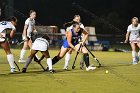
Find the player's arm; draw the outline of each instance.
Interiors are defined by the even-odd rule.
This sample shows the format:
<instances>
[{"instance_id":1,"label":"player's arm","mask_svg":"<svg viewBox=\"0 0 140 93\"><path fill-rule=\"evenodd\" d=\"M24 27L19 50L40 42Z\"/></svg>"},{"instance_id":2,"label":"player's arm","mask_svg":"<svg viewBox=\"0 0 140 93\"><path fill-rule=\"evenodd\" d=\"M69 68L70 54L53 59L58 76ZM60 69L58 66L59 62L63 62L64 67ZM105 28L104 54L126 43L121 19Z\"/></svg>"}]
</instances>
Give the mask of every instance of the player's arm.
<instances>
[{"instance_id":1,"label":"player's arm","mask_svg":"<svg viewBox=\"0 0 140 93\"><path fill-rule=\"evenodd\" d=\"M129 42L128 41L130 32L127 31L125 38L125 43Z\"/></svg>"},{"instance_id":2,"label":"player's arm","mask_svg":"<svg viewBox=\"0 0 140 93\"><path fill-rule=\"evenodd\" d=\"M74 45L72 43L72 34L69 30L67 33L67 37L66 35L68 43L71 48L74 49L75 49Z\"/></svg>"},{"instance_id":3,"label":"player's arm","mask_svg":"<svg viewBox=\"0 0 140 93\"><path fill-rule=\"evenodd\" d=\"M86 30L82 29L83 39L82 37L82 42L84 45L88 37L88 32Z\"/></svg>"},{"instance_id":4,"label":"player's arm","mask_svg":"<svg viewBox=\"0 0 140 93\"><path fill-rule=\"evenodd\" d=\"M28 25L26 23L24 26L23 35L25 36L25 40L28 40L27 33Z\"/></svg>"},{"instance_id":5,"label":"player's arm","mask_svg":"<svg viewBox=\"0 0 140 93\"><path fill-rule=\"evenodd\" d=\"M34 25L33 27L33 32L37 32L36 28L35 27Z\"/></svg>"},{"instance_id":6,"label":"player's arm","mask_svg":"<svg viewBox=\"0 0 140 93\"><path fill-rule=\"evenodd\" d=\"M10 38L13 38L14 34L16 31L14 28L10 33Z\"/></svg>"},{"instance_id":7,"label":"player's arm","mask_svg":"<svg viewBox=\"0 0 140 93\"><path fill-rule=\"evenodd\" d=\"M11 29L13 29L11 31L7 30L7 34L8 32L11 39L12 37L13 39L14 35L15 31L16 33L16 29L14 25L11 25ZM10 32L11 33L9 33L9 32Z\"/></svg>"}]
</instances>

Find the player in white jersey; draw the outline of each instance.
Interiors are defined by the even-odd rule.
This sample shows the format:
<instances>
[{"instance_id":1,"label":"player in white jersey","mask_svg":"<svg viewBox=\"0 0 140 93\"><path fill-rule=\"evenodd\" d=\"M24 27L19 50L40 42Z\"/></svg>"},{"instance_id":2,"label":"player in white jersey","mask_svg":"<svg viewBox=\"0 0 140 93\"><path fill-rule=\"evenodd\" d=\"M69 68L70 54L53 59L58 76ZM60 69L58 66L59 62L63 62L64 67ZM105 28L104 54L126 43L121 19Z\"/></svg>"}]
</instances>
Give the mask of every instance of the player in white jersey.
<instances>
[{"instance_id":1,"label":"player in white jersey","mask_svg":"<svg viewBox=\"0 0 140 93\"><path fill-rule=\"evenodd\" d=\"M32 47L30 56L28 57L22 70L23 73L25 73L29 64L30 64L33 58L38 51L39 51L43 54L43 58L44 56L47 60L48 68L49 72L53 73L54 71L52 68L52 59L50 57L48 49L49 45L48 39L50 38L45 34L44 36L39 36L41 37L38 36L35 40ZM39 60L38 62L40 62Z\"/></svg>"},{"instance_id":2,"label":"player in white jersey","mask_svg":"<svg viewBox=\"0 0 140 93\"><path fill-rule=\"evenodd\" d=\"M84 29L86 32L84 25L80 22L81 20L80 15L75 15L73 21L69 23L63 24L65 25L69 25L66 29L66 35L68 32L69 31L73 28L73 25L72 24L76 22L78 22L80 26L80 28ZM71 54L73 49L72 48L66 53L65 60L65 64L63 69L67 70L68 68L68 64L70 60ZM80 68L83 69L84 69L84 65L83 56L82 59L80 63ZM83 34L82 33L82 35L83 35Z\"/></svg>"},{"instance_id":3,"label":"player in white jersey","mask_svg":"<svg viewBox=\"0 0 140 93\"><path fill-rule=\"evenodd\" d=\"M16 70L15 69L14 62L14 58L12 53L11 52L10 48L9 43L6 38L6 34L10 34L9 35L11 39L13 37L16 30L15 26L16 26L17 21L16 17L13 16L11 17L6 21L4 21L0 22L0 43L1 47L5 50L7 57L7 59L9 63L11 69L10 70L11 72L15 72Z\"/></svg>"},{"instance_id":4,"label":"player in white jersey","mask_svg":"<svg viewBox=\"0 0 140 93\"><path fill-rule=\"evenodd\" d=\"M137 17L133 17L132 20L132 24L129 25L127 29L126 38L125 43L129 42L128 41L128 39L129 39L132 50L132 57L133 61L132 64L134 64L134 65L138 63L140 55L140 49L139 51L137 56L136 51L136 45L140 48L140 34L139 36L140 30L140 26L139 21Z\"/></svg>"},{"instance_id":5,"label":"player in white jersey","mask_svg":"<svg viewBox=\"0 0 140 93\"><path fill-rule=\"evenodd\" d=\"M30 10L30 14L29 12L30 16L25 22L24 28L22 36L24 41L24 44L20 54L19 62L25 62L25 60L23 60L23 58L28 46L29 46L31 50L32 45L31 34L32 32L36 32L35 25L36 12L34 10Z\"/></svg>"}]
</instances>

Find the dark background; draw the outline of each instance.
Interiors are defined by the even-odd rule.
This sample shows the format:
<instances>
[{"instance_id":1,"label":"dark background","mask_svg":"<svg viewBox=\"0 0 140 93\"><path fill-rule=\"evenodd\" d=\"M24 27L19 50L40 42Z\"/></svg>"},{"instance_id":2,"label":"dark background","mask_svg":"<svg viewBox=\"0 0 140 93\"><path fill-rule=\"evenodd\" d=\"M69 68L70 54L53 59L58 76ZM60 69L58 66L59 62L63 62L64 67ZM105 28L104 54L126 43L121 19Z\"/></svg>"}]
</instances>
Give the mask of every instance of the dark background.
<instances>
[{"instance_id":1,"label":"dark background","mask_svg":"<svg viewBox=\"0 0 140 93\"><path fill-rule=\"evenodd\" d=\"M140 13L139 7L140 3L140 0L14 0L14 14L18 19L18 27L17 25L18 31L22 32L24 23L26 19L29 15L28 16L29 12L30 9L34 9L37 12L36 25L56 25L60 28L62 28L64 23L72 20L74 15L76 14L80 14L82 19L82 23L86 26L95 26L96 30L96 33L107 34L122 34L126 33L127 26L131 23L131 18L135 16L137 16L139 19ZM7 1L5 0L0 0L2 9L3 9L6 4L7 6ZM81 7L87 10L88 12L83 11L83 9L80 10L79 7ZM5 18L4 13L1 18ZM4 12L3 10L2 13ZM90 14L89 12L90 10Z\"/></svg>"}]
</instances>

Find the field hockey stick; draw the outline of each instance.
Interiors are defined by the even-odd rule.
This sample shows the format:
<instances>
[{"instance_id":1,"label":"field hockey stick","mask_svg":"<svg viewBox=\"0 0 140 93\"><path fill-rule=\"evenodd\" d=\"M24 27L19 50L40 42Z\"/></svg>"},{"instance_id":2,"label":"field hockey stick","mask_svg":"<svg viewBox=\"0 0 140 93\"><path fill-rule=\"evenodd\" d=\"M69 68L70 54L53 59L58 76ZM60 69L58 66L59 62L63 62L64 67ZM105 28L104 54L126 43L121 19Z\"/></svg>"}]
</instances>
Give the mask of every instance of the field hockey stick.
<instances>
[{"instance_id":1,"label":"field hockey stick","mask_svg":"<svg viewBox=\"0 0 140 93\"><path fill-rule=\"evenodd\" d=\"M37 62L42 68L45 72L46 70L40 62Z\"/></svg>"},{"instance_id":2,"label":"field hockey stick","mask_svg":"<svg viewBox=\"0 0 140 93\"><path fill-rule=\"evenodd\" d=\"M34 61L36 62L40 65L43 70L46 71L46 70L41 63L42 62ZM38 60L35 55L34 59L37 60Z\"/></svg>"},{"instance_id":3,"label":"field hockey stick","mask_svg":"<svg viewBox=\"0 0 140 93\"><path fill-rule=\"evenodd\" d=\"M25 40L24 40L19 43L18 41L17 46L19 46L25 42Z\"/></svg>"},{"instance_id":4,"label":"field hockey stick","mask_svg":"<svg viewBox=\"0 0 140 93\"><path fill-rule=\"evenodd\" d=\"M14 60L14 63L20 72L20 69L16 62Z\"/></svg>"},{"instance_id":5,"label":"field hockey stick","mask_svg":"<svg viewBox=\"0 0 140 93\"><path fill-rule=\"evenodd\" d=\"M99 65L98 67L101 67L101 63L99 61L92 52L88 49L86 45L84 45L85 47L92 56L97 62Z\"/></svg>"},{"instance_id":6,"label":"field hockey stick","mask_svg":"<svg viewBox=\"0 0 140 93\"><path fill-rule=\"evenodd\" d=\"M80 44L79 48L76 54L72 67L72 69L75 69L75 63L78 55L80 51L80 49L82 46L82 44Z\"/></svg>"},{"instance_id":7,"label":"field hockey stick","mask_svg":"<svg viewBox=\"0 0 140 93\"><path fill-rule=\"evenodd\" d=\"M19 43L18 41L16 48L20 47L26 40L24 40Z\"/></svg>"}]
</instances>

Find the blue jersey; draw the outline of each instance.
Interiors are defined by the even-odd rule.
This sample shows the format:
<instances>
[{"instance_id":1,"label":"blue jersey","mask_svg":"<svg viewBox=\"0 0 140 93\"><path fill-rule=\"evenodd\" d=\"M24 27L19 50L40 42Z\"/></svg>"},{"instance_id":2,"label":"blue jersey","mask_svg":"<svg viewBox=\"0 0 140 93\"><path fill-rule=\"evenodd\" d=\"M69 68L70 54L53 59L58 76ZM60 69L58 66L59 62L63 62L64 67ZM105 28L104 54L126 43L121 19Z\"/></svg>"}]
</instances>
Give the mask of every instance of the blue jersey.
<instances>
[{"instance_id":1,"label":"blue jersey","mask_svg":"<svg viewBox=\"0 0 140 93\"><path fill-rule=\"evenodd\" d=\"M75 34L73 29L70 30L72 34L72 41L71 42L74 46L78 44L79 43L79 39L81 39L81 33L82 35L81 29L76 36L76 34ZM69 44L68 43L67 38L63 41L63 45L61 45L65 48L70 48Z\"/></svg>"}]
</instances>

